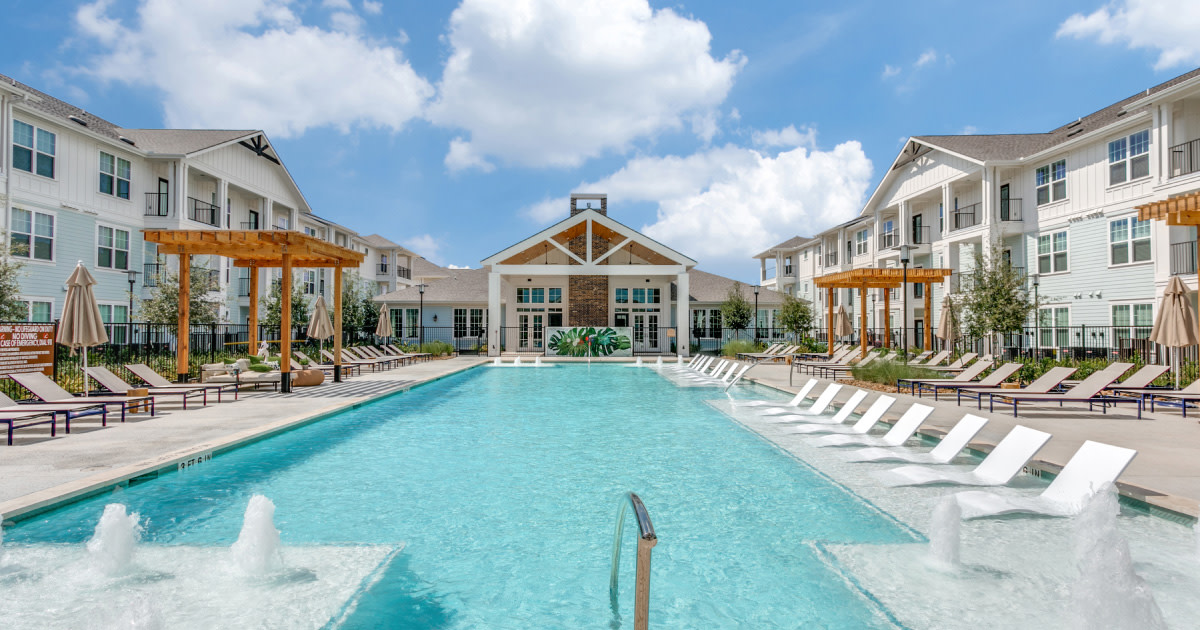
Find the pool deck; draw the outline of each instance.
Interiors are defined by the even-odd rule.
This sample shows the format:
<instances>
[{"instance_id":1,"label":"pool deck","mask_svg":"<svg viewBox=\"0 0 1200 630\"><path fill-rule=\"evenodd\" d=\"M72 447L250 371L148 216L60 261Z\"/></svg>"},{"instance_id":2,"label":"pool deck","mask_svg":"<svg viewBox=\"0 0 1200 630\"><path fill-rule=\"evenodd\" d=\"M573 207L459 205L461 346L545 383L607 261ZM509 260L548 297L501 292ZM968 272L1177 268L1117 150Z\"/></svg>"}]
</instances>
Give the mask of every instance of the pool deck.
<instances>
[{"instance_id":1,"label":"pool deck","mask_svg":"<svg viewBox=\"0 0 1200 630\"><path fill-rule=\"evenodd\" d=\"M131 414L123 425L118 414L110 414L109 426L102 428L99 420L89 416L72 422L72 434L65 434L60 421L58 437L50 438L48 425L16 431L13 446L0 446L0 515L7 519L33 513L64 500L104 491L127 480L165 468L173 468L213 453L302 425L336 411L354 406L488 362L486 357L460 357L430 361L379 372L367 372L339 383L329 382L314 388L296 388L292 394L280 394L269 389L243 390L236 403L227 395L222 403L211 402L202 408L193 399L185 412L175 396L159 399L156 417L143 413Z\"/></svg>"},{"instance_id":2,"label":"pool deck","mask_svg":"<svg viewBox=\"0 0 1200 630\"><path fill-rule=\"evenodd\" d=\"M1145 412L1139 421L1134 407L1126 405L1101 413L1080 405L1052 406L1021 406L1017 418L1010 413L989 413L985 402L983 410L975 409L974 400L959 407L953 399L936 401L928 394L922 398L893 392L887 395L897 397L897 404L884 420L892 421L914 401L935 408L919 432L938 438L968 413L988 418L989 422L969 446L986 453L1017 424L1051 433L1053 437L1030 463L1032 468L1057 474L1084 441L1091 440L1137 450L1138 454L1117 483L1121 494L1152 506L1195 518L1200 516L1200 414L1183 419L1178 409ZM794 386L788 385L788 366L763 364L748 372L744 378L793 394L812 376L796 373L793 377ZM844 400L854 388L847 385L836 400ZM815 391L820 392L829 381L822 379Z\"/></svg>"}]
</instances>

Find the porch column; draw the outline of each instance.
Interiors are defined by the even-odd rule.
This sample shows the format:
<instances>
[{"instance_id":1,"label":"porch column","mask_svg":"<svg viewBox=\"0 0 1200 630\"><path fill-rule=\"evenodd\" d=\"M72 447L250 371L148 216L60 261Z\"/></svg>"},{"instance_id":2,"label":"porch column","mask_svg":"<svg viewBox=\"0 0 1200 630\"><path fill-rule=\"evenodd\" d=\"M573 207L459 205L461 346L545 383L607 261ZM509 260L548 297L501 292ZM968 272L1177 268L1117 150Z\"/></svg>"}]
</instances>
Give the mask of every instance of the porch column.
<instances>
[{"instance_id":1,"label":"porch column","mask_svg":"<svg viewBox=\"0 0 1200 630\"><path fill-rule=\"evenodd\" d=\"M191 254L181 253L178 255L179 271L178 275L179 283L178 314L177 325L177 372L179 382L187 382L189 375L189 356L190 280L190 264Z\"/></svg>"},{"instance_id":2,"label":"porch column","mask_svg":"<svg viewBox=\"0 0 1200 630\"><path fill-rule=\"evenodd\" d=\"M221 178L217 180L217 207L218 205L217 227L224 225L226 229L232 229L232 217L231 212L226 220L226 210L228 207L228 180Z\"/></svg>"},{"instance_id":3,"label":"porch column","mask_svg":"<svg viewBox=\"0 0 1200 630\"><path fill-rule=\"evenodd\" d=\"M692 321L690 303L690 278L688 273L685 271L677 275L676 324L677 356L686 357L690 355L690 322Z\"/></svg>"},{"instance_id":4,"label":"porch column","mask_svg":"<svg viewBox=\"0 0 1200 630\"><path fill-rule=\"evenodd\" d=\"M488 278L489 282L488 287L488 356L495 357L500 356L501 332L500 328L502 316L500 307L501 289L501 274L497 272L490 272Z\"/></svg>"},{"instance_id":5,"label":"porch column","mask_svg":"<svg viewBox=\"0 0 1200 630\"><path fill-rule=\"evenodd\" d=\"M924 321L925 326L924 335L924 350L931 350L932 346L932 312L931 307L932 303L931 294L932 283L927 280L924 284L924 308L925 312Z\"/></svg>"},{"instance_id":6,"label":"porch column","mask_svg":"<svg viewBox=\"0 0 1200 630\"><path fill-rule=\"evenodd\" d=\"M867 331L867 288L866 283L859 289L860 297L860 322L859 326L860 330L860 337L861 357L865 358L867 354Z\"/></svg>"},{"instance_id":7,"label":"porch column","mask_svg":"<svg viewBox=\"0 0 1200 630\"><path fill-rule=\"evenodd\" d=\"M982 170L982 191L981 203L982 219L983 225L990 226L993 221L993 204L995 171L994 167L985 166Z\"/></svg>"},{"instance_id":8,"label":"porch column","mask_svg":"<svg viewBox=\"0 0 1200 630\"><path fill-rule=\"evenodd\" d=\"M334 356L334 382L342 382L342 354L343 332L343 304L342 300L343 274L343 269L340 265L334 268L334 293L333 297L334 307L334 346L333 350Z\"/></svg>"},{"instance_id":9,"label":"porch column","mask_svg":"<svg viewBox=\"0 0 1200 630\"><path fill-rule=\"evenodd\" d=\"M886 288L882 290L884 298L883 300L884 308L883 320L884 334L884 348L891 348L890 339L890 289Z\"/></svg>"},{"instance_id":10,"label":"porch column","mask_svg":"<svg viewBox=\"0 0 1200 630\"><path fill-rule=\"evenodd\" d=\"M292 254L286 252L286 246L282 258L280 337L280 391L284 393L291 392L290 374L291 346L291 335L292 315L291 311L292 279Z\"/></svg>"},{"instance_id":11,"label":"porch column","mask_svg":"<svg viewBox=\"0 0 1200 630\"><path fill-rule=\"evenodd\" d=\"M253 264L249 266L249 291L248 334L248 350L247 354L255 354L258 346L258 311L259 289L259 268Z\"/></svg>"},{"instance_id":12,"label":"porch column","mask_svg":"<svg viewBox=\"0 0 1200 630\"><path fill-rule=\"evenodd\" d=\"M834 287L827 288L828 321L827 328L827 346L828 354L831 358L834 354L833 349L833 332L834 314L833 305Z\"/></svg>"},{"instance_id":13,"label":"porch column","mask_svg":"<svg viewBox=\"0 0 1200 630\"><path fill-rule=\"evenodd\" d=\"M942 216L939 222L939 237L944 236L950 229L952 218L951 213L953 209L953 199L951 185L946 183L941 186L942 196Z\"/></svg>"}]
</instances>

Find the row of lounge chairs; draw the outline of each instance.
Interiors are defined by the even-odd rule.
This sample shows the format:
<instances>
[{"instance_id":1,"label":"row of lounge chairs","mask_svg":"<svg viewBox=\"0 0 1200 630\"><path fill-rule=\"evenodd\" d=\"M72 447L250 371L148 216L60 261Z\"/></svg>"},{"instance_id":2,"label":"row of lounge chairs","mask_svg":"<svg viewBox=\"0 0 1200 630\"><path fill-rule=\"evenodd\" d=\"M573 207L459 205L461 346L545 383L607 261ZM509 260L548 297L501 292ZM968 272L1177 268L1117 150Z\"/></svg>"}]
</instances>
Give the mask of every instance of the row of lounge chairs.
<instances>
[{"instance_id":1,"label":"row of lounge chairs","mask_svg":"<svg viewBox=\"0 0 1200 630\"><path fill-rule=\"evenodd\" d=\"M741 363L717 357L697 356L679 370L685 374L679 376L681 380L703 385L724 385L734 382L753 366L753 363Z\"/></svg>"},{"instance_id":2,"label":"row of lounge chairs","mask_svg":"<svg viewBox=\"0 0 1200 630\"><path fill-rule=\"evenodd\" d=\"M859 447L848 453L847 460L858 462L898 461L908 464L882 473L884 479L894 485L929 485L1002 486L1010 482L1051 438L1051 434L1019 425L1013 428L976 467L970 470L949 470L938 467L954 461L989 421L973 414L965 415L930 451L902 448L916 432L932 410L928 405L913 403L883 435L868 434L897 400L890 395L880 395L852 425L846 424L869 394L864 390L855 390L830 418L825 415L844 386L830 383L808 406L802 406L819 382L811 378L790 402L782 405L772 401L744 401L732 403L737 407L755 412L769 421L786 425L790 433L818 436L808 442L815 447ZM1030 513L1051 516L1070 516L1078 513L1098 488L1117 479L1137 454L1134 450L1086 440L1071 458L1049 486L1037 497L1016 497L978 491L959 492L955 497L965 518L978 518L1017 513Z\"/></svg>"}]
</instances>

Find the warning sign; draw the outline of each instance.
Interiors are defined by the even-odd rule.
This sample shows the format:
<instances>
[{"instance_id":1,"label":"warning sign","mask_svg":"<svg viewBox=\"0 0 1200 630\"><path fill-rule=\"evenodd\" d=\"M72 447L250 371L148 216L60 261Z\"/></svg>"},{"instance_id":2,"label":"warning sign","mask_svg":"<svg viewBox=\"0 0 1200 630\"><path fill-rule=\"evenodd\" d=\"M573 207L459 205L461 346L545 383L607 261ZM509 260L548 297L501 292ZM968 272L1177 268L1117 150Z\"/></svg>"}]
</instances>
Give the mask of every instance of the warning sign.
<instances>
[{"instance_id":1,"label":"warning sign","mask_svg":"<svg viewBox=\"0 0 1200 630\"><path fill-rule=\"evenodd\" d=\"M27 372L42 372L48 376L53 376L54 349L54 324L24 323L22 324L0 324L0 375Z\"/></svg>"}]
</instances>

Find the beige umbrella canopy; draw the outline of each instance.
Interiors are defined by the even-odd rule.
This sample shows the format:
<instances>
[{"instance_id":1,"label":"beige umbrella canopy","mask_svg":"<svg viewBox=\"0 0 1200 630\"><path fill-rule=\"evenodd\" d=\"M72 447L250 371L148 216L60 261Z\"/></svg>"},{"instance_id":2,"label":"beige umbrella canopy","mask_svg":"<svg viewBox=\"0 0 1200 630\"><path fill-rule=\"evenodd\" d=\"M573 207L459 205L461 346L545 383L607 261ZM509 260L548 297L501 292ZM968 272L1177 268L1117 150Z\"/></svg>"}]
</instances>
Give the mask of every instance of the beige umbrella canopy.
<instances>
[{"instance_id":1,"label":"beige umbrella canopy","mask_svg":"<svg viewBox=\"0 0 1200 630\"><path fill-rule=\"evenodd\" d=\"M315 302L307 331L307 336L321 340L328 339L334 335L334 330L330 320L326 303L323 296L319 296Z\"/></svg>"},{"instance_id":2,"label":"beige umbrella canopy","mask_svg":"<svg viewBox=\"0 0 1200 630\"><path fill-rule=\"evenodd\" d=\"M951 342L958 337L958 322L951 298L947 295L943 300L941 307L941 312L937 330L936 336L946 342Z\"/></svg>"},{"instance_id":3,"label":"beige umbrella canopy","mask_svg":"<svg viewBox=\"0 0 1200 630\"><path fill-rule=\"evenodd\" d=\"M84 393L86 397L88 385L86 370L88 366L87 348L109 342L109 337L104 327L92 287L96 284L96 280L80 262L67 281L67 293L64 303L62 317L57 331L56 342L70 348L73 355L76 349L83 349Z\"/></svg>"},{"instance_id":4,"label":"beige umbrella canopy","mask_svg":"<svg viewBox=\"0 0 1200 630\"><path fill-rule=\"evenodd\" d=\"M1149 338L1152 342L1175 349L1200 343L1200 335L1198 335L1196 315L1187 296L1188 291L1182 280L1177 276L1172 276L1164 292L1157 316ZM1174 370L1177 389L1179 384L1179 370L1177 365Z\"/></svg>"},{"instance_id":5,"label":"beige umbrella canopy","mask_svg":"<svg viewBox=\"0 0 1200 630\"><path fill-rule=\"evenodd\" d=\"M843 305L840 304L834 315L833 332L835 337L843 337L853 334L853 328L848 315Z\"/></svg>"},{"instance_id":6,"label":"beige umbrella canopy","mask_svg":"<svg viewBox=\"0 0 1200 630\"><path fill-rule=\"evenodd\" d=\"M390 313L387 304L382 305L379 313L378 322L375 332L376 336L389 338L394 336L394 330L391 321Z\"/></svg>"}]
</instances>

